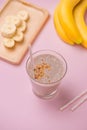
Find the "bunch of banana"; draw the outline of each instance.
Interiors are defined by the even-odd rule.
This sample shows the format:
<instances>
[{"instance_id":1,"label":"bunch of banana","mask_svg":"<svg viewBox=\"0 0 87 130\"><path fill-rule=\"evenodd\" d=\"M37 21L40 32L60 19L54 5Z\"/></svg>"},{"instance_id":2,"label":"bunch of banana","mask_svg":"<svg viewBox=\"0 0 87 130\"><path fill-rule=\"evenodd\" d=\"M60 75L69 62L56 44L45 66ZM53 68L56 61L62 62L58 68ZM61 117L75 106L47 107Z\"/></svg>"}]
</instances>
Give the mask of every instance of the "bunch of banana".
<instances>
[{"instance_id":1,"label":"bunch of banana","mask_svg":"<svg viewBox=\"0 0 87 130\"><path fill-rule=\"evenodd\" d=\"M57 6L54 13L54 22L55 28L58 34L63 41L71 45L77 44L81 44L82 45L86 48L87 48L87 27L86 23L84 19L84 15L86 11L87 7L87 0L60 0L60 2Z\"/></svg>"},{"instance_id":2,"label":"bunch of banana","mask_svg":"<svg viewBox=\"0 0 87 130\"><path fill-rule=\"evenodd\" d=\"M9 48L13 48L15 45L15 43L17 43L21 42L24 38L24 33L27 27L27 23L26 23L29 18L29 15L27 11L23 10L21 10L21 12L20 10L16 16L12 15L10 15L5 18L5 22L2 26L1 30L1 34L3 37L3 43L5 47Z\"/></svg>"}]
</instances>

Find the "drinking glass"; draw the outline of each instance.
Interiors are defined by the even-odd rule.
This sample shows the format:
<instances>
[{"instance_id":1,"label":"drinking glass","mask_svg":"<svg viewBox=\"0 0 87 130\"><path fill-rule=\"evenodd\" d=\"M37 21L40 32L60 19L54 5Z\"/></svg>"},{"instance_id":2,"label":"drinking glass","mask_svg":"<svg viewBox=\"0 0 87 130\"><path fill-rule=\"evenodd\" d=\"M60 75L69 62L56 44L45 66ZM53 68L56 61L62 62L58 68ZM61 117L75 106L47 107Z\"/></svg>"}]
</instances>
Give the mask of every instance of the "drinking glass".
<instances>
[{"instance_id":1,"label":"drinking glass","mask_svg":"<svg viewBox=\"0 0 87 130\"><path fill-rule=\"evenodd\" d=\"M29 74L29 79L31 80L33 93L40 98L45 99L51 99L59 93L60 89L59 85L62 80L65 76L67 71L67 63L64 57L60 54L55 51L51 50L40 50L38 51L33 53L32 56L32 62L30 57L29 57L26 63L26 69L28 76ZM34 59L39 56L44 55L44 54L51 55L55 57L63 64L61 64L62 66L62 70L63 68L62 73L60 78L59 78L55 81L54 81L47 83L42 83L37 80L30 74L31 70L28 68L30 68L29 66L31 65L31 69L34 69ZM54 66L55 68L55 63Z\"/></svg>"}]
</instances>

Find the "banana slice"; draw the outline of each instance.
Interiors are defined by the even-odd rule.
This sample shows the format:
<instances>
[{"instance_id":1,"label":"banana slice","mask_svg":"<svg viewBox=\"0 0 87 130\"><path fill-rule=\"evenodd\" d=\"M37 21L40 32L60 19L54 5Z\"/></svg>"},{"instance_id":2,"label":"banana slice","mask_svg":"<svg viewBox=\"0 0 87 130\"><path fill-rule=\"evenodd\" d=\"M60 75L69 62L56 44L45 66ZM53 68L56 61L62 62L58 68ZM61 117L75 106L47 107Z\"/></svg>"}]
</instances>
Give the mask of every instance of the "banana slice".
<instances>
[{"instance_id":1,"label":"banana slice","mask_svg":"<svg viewBox=\"0 0 87 130\"><path fill-rule=\"evenodd\" d=\"M11 23L16 25L17 27L21 25L21 19L20 18L16 16L10 15L11 16L7 16L5 20L6 20L6 23L11 24Z\"/></svg>"},{"instance_id":2,"label":"banana slice","mask_svg":"<svg viewBox=\"0 0 87 130\"><path fill-rule=\"evenodd\" d=\"M20 25L17 29L21 32L24 32L26 30L27 26L26 22L22 21L21 26Z\"/></svg>"},{"instance_id":3,"label":"banana slice","mask_svg":"<svg viewBox=\"0 0 87 130\"><path fill-rule=\"evenodd\" d=\"M12 39L8 38L4 38L3 41L3 45L8 48L13 48L15 45L15 41Z\"/></svg>"},{"instance_id":4,"label":"banana slice","mask_svg":"<svg viewBox=\"0 0 87 130\"><path fill-rule=\"evenodd\" d=\"M1 33L3 37L9 38L13 37L14 33L15 35L16 30L16 26L13 24L4 24L1 29Z\"/></svg>"},{"instance_id":5,"label":"banana slice","mask_svg":"<svg viewBox=\"0 0 87 130\"><path fill-rule=\"evenodd\" d=\"M29 19L29 15L27 11L23 10L22 10L20 11L19 11L17 16L22 20L27 21Z\"/></svg>"},{"instance_id":6,"label":"banana slice","mask_svg":"<svg viewBox=\"0 0 87 130\"><path fill-rule=\"evenodd\" d=\"M17 31L16 35L13 37L14 41L19 42L23 41L24 37L23 33L19 31Z\"/></svg>"}]
</instances>

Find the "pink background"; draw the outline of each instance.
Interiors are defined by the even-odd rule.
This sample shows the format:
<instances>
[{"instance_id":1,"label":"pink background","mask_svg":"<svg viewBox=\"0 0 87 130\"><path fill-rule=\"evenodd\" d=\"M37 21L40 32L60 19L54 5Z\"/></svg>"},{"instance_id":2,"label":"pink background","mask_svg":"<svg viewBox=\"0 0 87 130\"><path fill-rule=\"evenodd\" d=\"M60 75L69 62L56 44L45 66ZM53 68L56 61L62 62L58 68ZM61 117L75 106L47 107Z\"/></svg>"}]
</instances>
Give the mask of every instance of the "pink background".
<instances>
[{"instance_id":1,"label":"pink background","mask_svg":"<svg viewBox=\"0 0 87 130\"><path fill-rule=\"evenodd\" d=\"M27 53L23 60L21 64L17 66L9 64L1 60L0 61L0 130L87 130L87 102L85 103L79 108L76 111L72 112L68 109L63 112L59 111L60 106L64 105L65 103L74 97L87 88L87 50L82 47L78 46L71 46L67 44L66 44L62 41L60 39L56 34L53 22L53 14L56 4L57 6L58 0L32 0L28 2L30 2L39 6L45 8L49 11L50 15L50 18L47 23L44 27L41 32L36 39L33 45L32 51L34 52L41 49L51 49L56 51L62 54L65 58L68 64L68 71L60 86L62 89L60 95L53 100L49 101L45 101L38 98L32 93L32 87L28 76L26 72L25 65L26 67L26 61L29 55L29 53ZM4 0L0 0L0 4L5 1Z\"/></svg>"}]
</instances>

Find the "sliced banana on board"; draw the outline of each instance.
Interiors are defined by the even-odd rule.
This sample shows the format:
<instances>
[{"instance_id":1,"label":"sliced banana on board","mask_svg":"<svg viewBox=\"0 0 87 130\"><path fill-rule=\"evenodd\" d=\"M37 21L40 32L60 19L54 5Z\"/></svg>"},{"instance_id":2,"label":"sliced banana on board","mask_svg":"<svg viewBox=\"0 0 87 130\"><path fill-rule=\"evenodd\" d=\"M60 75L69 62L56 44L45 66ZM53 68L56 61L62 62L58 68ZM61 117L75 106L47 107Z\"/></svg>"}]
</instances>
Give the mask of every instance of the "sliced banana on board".
<instances>
[{"instance_id":1,"label":"sliced banana on board","mask_svg":"<svg viewBox=\"0 0 87 130\"><path fill-rule=\"evenodd\" d=\"M14 37L13 36L14 41L18 42L22 42L24 38L24 34L22 32L18 31L17 31Z\"/></svg>"},{"instance_id":2,"label":"sliced banana on board","mask_svg":"<svg viewBox=\"0 0 87 130\"><path fill-rule=\"evenodd\" d=\"M27 11L23 10L22 10L20 11L19 11L17 16L22 20L27 21L29 18L29 13Z\"/></svg>"},{"instance_id":3,"label":"sliced banana on board","mask_svg":"<svg viewBox=\"0 0 87 130\"><path fill-rule=\"evenodd\" d=\"M22 21L21 26L20 25L17 29L22 32L26 32L25 31L27 27L27 25L25 21Z\"/></svg>"},{"instance_id":4,"label":"sliced banana on board","mask_svg":"<svg viewBox=\"0 0 87 130\"><path fill-rule=\"evenodd\" d=\"M24 38L24 32L26 31L27 27L27 23L26 23L29 18L29 14L26 10L23 10L19 11L16 15L16 16L14 15L10 15L6 16L5 21L0 30L1 32L2 37L3 35L3 45L7 48L13 48L14 47L16 43L22 42Z\"/></svg>"},{"instance_id":5,"label":"sliced banana on board","mask_svg":"<svg viewBox=\"0 0 87 130\"><path fill-rule=\"evenodd\" d=\"M16 26L15 25L11 23L12 24L6 24L2 25L1 32L2 36L8 38L14 37L12 36L15 34L16 30Z\"/></svg>"},{"instance_id":6,"label":"sliced banana on board","mask_svg":"<svg viewBox=\"0 0 87 130\"><path fill-rule=\"evenodd\" d=\"M13 48L15 45L15 41L13 39L9 38L3 38L3 45L8 48Z\"/></svg>"},{"instance_id":7,"label":"sliced banana on board","mask_svg":"<svg viewBox=\"0 0 87 130\"><path fill-rule=\"evenodd\" d=\"M21 19L19 17L12 15L10 15L5 18L6 23L10 24L11 23L17 26L17 27L21 25Z\"/></svg>"}]
</instances>

